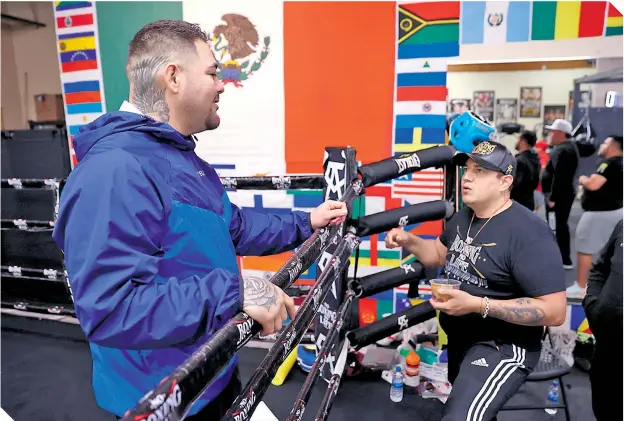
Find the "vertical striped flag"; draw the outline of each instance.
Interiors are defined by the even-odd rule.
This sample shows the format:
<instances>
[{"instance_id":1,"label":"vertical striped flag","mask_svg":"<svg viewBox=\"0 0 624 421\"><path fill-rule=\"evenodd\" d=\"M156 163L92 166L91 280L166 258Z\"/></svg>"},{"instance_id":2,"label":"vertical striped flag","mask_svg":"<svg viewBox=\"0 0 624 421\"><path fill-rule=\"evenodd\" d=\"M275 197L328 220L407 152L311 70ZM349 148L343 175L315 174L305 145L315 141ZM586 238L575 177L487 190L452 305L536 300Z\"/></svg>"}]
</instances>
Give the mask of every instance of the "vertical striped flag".
<instances>
[{"instance_id":1,"label":"vertical striped flag","mask_svg":"<svg viewBox=\"0 0 624 421\"><path fill-rule=\"evenodd\" d=\"M54 3L55 25L58 52L66 114L66 122L68 129L68 138L72 167L78 164L73 146L73 136L78 133L81 126L94 120L105 112L103 83L98 48L98 32L95 6L93 2L75 1Z\"/></svg>"},{"instance_id":2,"label":"vertical striped flag","mask_svg":"<svg viewBox=\"0 0 624 421\"><path fill-rule=\"evenodd\" d=\"M576 1L535 1L533 7L531 29L531 40L552 40L569 39L601 36L603 32L605 16L606 2Z\"/></svg>"},{"instance_id":3,"label":"vertical striped flag","mask_svg":"<svg viewBox=\"0 0 624 421\"><path fill-rule=\"evenodd\" d=\"M615 36L623 34L623 19L622 15L613 4L609 3L607 13L606 23L604 33L605 36Z\"/></svg>"},{"instance_id":4,"label":"vertical striped flag","mask_svg":"<svg viewBox=\"0 0 624 421\"><path fill-rule=\"evenodd\" d=\"M395 66L396 78L396 93L393 149L394 155L415 151L436 145L446 144L446 133L447 61L449 57L459 56L459 24L460 6L459 2L424 2L422 3L398 3L398 38L397 57ZM443 190L442 170L428 169L392 180L392 197L404 200L409 204L441 199Z\"/></svg>"},{"instance_id":5,"label":"vertical striped flag","mask_svg":"<svg viewBox=\"0 0 624 421\"><path fill-rule=\"evenodd\" d=\"M531 1L515 1L511 2L497 1L462 2L461 19L462 23L461 44L500 44L508 42L521 42L529 40L531 13Z\"/></svg>"}]
</instances>

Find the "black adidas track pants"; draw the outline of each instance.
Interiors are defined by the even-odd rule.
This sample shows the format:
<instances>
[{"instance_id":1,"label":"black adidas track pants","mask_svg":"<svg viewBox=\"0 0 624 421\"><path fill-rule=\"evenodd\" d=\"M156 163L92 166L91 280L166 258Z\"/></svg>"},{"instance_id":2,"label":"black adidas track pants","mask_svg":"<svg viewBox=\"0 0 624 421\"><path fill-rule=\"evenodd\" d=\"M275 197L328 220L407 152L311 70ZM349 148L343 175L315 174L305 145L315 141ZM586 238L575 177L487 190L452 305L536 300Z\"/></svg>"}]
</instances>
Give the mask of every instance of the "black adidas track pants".
<instances>
[{"instance_id":1,"label":"black adidas track pants","mask_svg":"<svg viewBox=\"0 0 624 421\"><path fill-rule=\"evenodd\" d=\"M539 362L540 351L528 351L516 345L497 343L493 341L481 342L465 345L453 343L449 338L448 351L448 374L449 380L452 384L452 391L445 405L442 421L490 421L495 417L499 410L517 391L528 375Z\"/></svg>"}]
</instances>

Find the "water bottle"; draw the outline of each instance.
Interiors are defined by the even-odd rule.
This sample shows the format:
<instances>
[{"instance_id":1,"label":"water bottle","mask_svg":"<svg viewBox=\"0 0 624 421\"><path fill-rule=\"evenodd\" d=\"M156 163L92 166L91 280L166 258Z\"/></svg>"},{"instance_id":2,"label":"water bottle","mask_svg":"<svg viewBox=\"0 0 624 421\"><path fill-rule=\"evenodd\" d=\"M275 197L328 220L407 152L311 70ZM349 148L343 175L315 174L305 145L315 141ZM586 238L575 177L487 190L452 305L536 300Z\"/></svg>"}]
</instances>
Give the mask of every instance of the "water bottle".
<instances>
[{"instance_id":1,"label":"water bottle","mask_svg":"<svg viewBox=\"0 0 624 421\"><path fill-rule=\"evenodd\" d=\"M392 381L390 393L390 398L392 401L397 403L402 401L403 397L403 377L401 371L401 366L397 364L395 368L395 372L393 376Z\"/></svg>"},{"instance_id":2,"label":"water bottle","mask_svg":"<svg viewBox=\"0 0 624 421\"><path fill-rule=\"evenodd\" d=\"M559 404L559 385L558 380L554 380L551 385L548 392L547 397L547 404ZM555 408L545 408L545 412L550 415L555 415L559 411Z\"/></svg>"}]
</instances>

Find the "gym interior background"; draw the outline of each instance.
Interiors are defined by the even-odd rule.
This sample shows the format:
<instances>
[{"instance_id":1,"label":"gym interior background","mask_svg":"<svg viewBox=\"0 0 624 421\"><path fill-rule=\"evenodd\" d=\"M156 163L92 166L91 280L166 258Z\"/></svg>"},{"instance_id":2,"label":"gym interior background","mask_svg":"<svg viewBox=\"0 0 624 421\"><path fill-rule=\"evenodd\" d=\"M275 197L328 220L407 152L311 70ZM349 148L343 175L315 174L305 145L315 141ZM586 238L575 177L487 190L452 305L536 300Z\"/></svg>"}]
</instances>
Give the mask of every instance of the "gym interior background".
<instances>
[{"instance_id":1,"label":"gym interior background","mask_svg":"<svg viewBox=\"0 0 624 421\"><path fill-rule=\"evenodd\" d=\"M65 178L75 164L70 138L81 126L105 112L118 109L128 94L124 65L129 39L143 24L156 19L183 19L198 23L212 36L218 25L247 25L247 36L259 36L256 51L236 62L229 54L224 39L213 39L214 53L223 66L235 64L237 72L229 73L220 105L222 125L217 132L199 135L198 154L215 166L221 176L321 173L324 147L352 145L362 165L395 154L447 143L443 130L424 138L425 129L443 129L447 116L470 108L497 124L514 121L541 134L545 121L566 117L576 124L586 115L591 115L601 142L607 133L622 134L622 14L609 2L596 2L592 8L582 1L575 12L558 2L549 2L551 9L525 1L526 8L513 11L506 2L444 2L451 31L425 35L445 45L447 53L432 52L426 69L412 69L396 57L397 46L412 35L415 22L441 19L434 11L436 2L425 6L416 2L272 2L208 0L201 2L2 2L2 178ZM35 386L15 372L27 362L50 378L59 378L49 355L70 366L73 354L81 362L74 373L61 374L83 402L57 406L60 420L91 416L97 409L88 392L89 375L88 348L81 342L59 344L3 331L3 376L11 376L16 394L3 387L2 403L23 415L19 402L28 402L27 391L41 397L50 380ZM23 305L32 309L63 308L63 314L51 317L71 319L71 300L63 283L54 283L41 275L26 280L16 278L8 266L62 269L62 257L46 237L50 232L29 232L26 239L8 229L2 233L2 320L25 329L15 318ZM442 198L443 179L441 170L431 169L371 188L355 208L363 215ZM20 217L37 221L51 220L54 215L54 198L50 192L17 194L14 187L2 184L2 222ZM271 210L315 208L321 201L321 192L276 191L268 192L232 192L232 200L240 206ZM358 302L359 325L365 325L428 298L426 293L410 298L406 285ZM414 261L407 251L385 250L382 234L362 239L358 275L364 276ZM408 112L418 117L402 120L396 92L413 84L445 89L445 97L418 98L420 109ZM239 258L243 273L266 276L278 269L293 253L275 256ZM572 382L573 419L591 420L586 377L581 369ZM570 301L566 328L590 338L591 334L579 303ZM442 231L442 220L407 226L411 232L432 239ZM311 268L296 285L303 288L313 283L316 274ZM591 173L595 167L596 156L584 158L581 173ZM429 82L420 83L400 75L411 71ZM244 20L223 22L222 16L233 13L243 16ZM354 409L337 401L335 410L346 414ZM501 140L513 149L515 135L501 136ZM46 349L50 354L23 351L25 346ZM363 382L360 398L372 400ZM379 399L379 405L387 405L385 385ZM581 211L576 207L570 220L573 227ZM398 135L398 127L414 133L406 138ZM417 409L404 407L401 416L413 415ZM56 324L29 329L54 331ZM595 76L591 83L579 83L580 78ZM43 403L26 412L45 411ZM74 338L80 334L62 332Z\"/></svg>"}]
</instances>

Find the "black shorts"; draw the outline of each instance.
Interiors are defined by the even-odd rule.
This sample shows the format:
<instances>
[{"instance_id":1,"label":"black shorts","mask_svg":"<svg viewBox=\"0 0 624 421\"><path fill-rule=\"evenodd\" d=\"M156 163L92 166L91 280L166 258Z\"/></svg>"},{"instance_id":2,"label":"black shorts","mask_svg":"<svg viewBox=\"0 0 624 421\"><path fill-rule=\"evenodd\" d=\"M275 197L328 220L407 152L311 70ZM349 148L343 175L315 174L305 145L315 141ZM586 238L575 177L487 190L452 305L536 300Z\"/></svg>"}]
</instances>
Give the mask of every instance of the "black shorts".
<instances>
[{"instance_id":1,"label":"black shorts","mask_svg":"<svg viewBox=\"0 0 624 421\"><path fill-rule=\"evenodd\" d=\"M443 414L442 421L489 421L495 417L499 410L517 391L528 375L535 367L539 361L540 351L529 351L516 345L498 343L493 341L481 342L466 345L455 344L450 341L447 347L449 356L448 373L449 380L452 384L452 390L446 403Z\"/></svg>"},{"instance_id":2,"label":"black shorts","mask_svg":"<svg viewBox=\"0 0 624 421\"><path fill-rule=\"evenodd\" d=\"M210 403L196 414L185 417L185 421L209 421L220 420L225 414L240 393L242 388L238 367L237 367L229 383L217 398ZM118 421L121 418L117 417Z\"/></svg>"}]
</instances>

